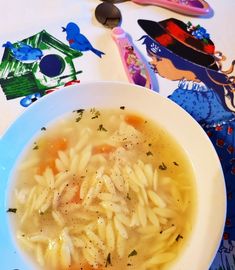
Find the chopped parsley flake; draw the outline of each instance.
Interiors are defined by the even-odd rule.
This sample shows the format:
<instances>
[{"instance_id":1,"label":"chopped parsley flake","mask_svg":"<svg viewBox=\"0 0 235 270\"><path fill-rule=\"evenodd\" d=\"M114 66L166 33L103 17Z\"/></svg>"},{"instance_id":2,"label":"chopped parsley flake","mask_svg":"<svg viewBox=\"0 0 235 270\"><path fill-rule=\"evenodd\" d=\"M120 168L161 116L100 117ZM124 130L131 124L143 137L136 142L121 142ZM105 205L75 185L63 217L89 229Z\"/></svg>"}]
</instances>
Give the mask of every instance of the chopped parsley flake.
<instances>
[{"instance_id":1,"label":"chopped parsley flake","mask_svg":"<svg viewBox=\"0 0 235 270\"><path fill-rule=\"evenodd\" d=\"M151 156L149 155L153 156L153 153L150 151L149 150L146 154L147 156Z\"/></svg>"},{"instance_id":2,"label":"chopped parsley flake","mask_svg":"<svg viewBox=\"0 0 235 270\"><path fill-rule=\"evenodd\" d=\"M75 110L72 112L77 113L79 114L84 112L84 109L77 109L79 110Z\"/></svg>"},{"instance_id":3,"label":"chopped parsley flake","mask_svg":"<svg viewBox=\"0 0 235 270\"><path fill-rule=\"evenodd\" d=\"M90 111L92 113L93 113L97 110L95 108L91 108Z\"/></svg>"},{"instance_id":4,"label":"chopped parsley flake","mask_svg":"<svg viewBox=\"0 0 235 270\"><path fill-rule=\"evenodd\" d=\"M129 257L136 256L137 255L137 251L135 250L134 250L127 256Z\"/></svg>"},{"instance_id":5,"label":"chopped parsley flake","mask_svg":"<svg viewBox=\"0 0 235 270\"><path fill-rule=\"evenodd\" d=\"M178 235L176 238L177 243L180 239L183 239L183 236L179 234Z\"/></svg>"},{"instance_id":6,"label":"chopped parsley flake","mask_svg":"<svg viewBox=\"0 0 235 270\"><path fill-rule=\"evenodd\" d=\"M99 117L100 116L100 112L94 108L90 110L90 111L92 115L91 119L95 119Z\"/></svg>"},{"instance_id":7,"label":"chopped parsley flake","mask_svg":"<svg viewBox=\"0 0 235 270\"><path fill-rule=\"evenodd\" d=\"M38 144L37 146L36 144L33 148L33 150L38 150L39 148Z\"/></svg>"},{"instance_id":8,"label":"chopped parsley flake","mask_svg":"<svg viewBox=\"0 0 235 270\"><path fill-rule=\"evenodd\" d=\"M7 213L16 213L17 211L17 209L15 208L9 208L7 211Z\"/></svg>"},{"instance_id":9,"label":"chopped parsley flake","mask_svg":"<svg viewBox=\"0 0 235 270\"><path fill-rule=\"evenodd\" d=\"M103 131L107 132L107 129L104 128L102 124L100 124L97 130L99 131Z\"/></svg>"},{"instance_id":10,"label":"chopped parsley flake","mask_svg":"<svg viewBox=\"0 0 235 270\"><path fill-rule=\"evenodd\" d=\"M167 168L167 167L163 162L161 163L163 164L159 165L159 169L162 170L166 170Z\"/></svg>"},{"instance_id":11,"label":"chopped parsley flake","mask_svg":"<svg viewBox=\"0 0 235 270\"><path fill-rule=\"evenodd\" d=\"M76 118L76 122L79 122L82 118L83 114L85 110L83 109L80 109L72 111L76 113L77 113L78 116Z\"/></svg>"},{"instance_id":12,"label":"chopped parsley flake","mask_svg":"<svg viewBox=\"0 0 235 270\"><path fill-rule=\"evenodd\" d=\"M77 117L76 120L76 122L78 122L83 118L81 117Z\"/></svg>"},{"instance_id":13,"label":"chopped parsley flake","mask_svg":"<svg viewBox=\"0 0 235 270\"><path fill-rule=\"evenodd\" d=\"M99 114L97 114L90 119L93 119L100 117L99 116Z\"/></svg>"},{"instance_id":14,"label":"chopped parsley flake","mask_svg":"<svg viewBox=\"0 0 235 270\"><path fill-rule=\"evenodd\" d=\"M111 260L111 254L109 253L107 257L105 267L109 266L107 265L112 265Z\"/></svg>"}]
</instances>

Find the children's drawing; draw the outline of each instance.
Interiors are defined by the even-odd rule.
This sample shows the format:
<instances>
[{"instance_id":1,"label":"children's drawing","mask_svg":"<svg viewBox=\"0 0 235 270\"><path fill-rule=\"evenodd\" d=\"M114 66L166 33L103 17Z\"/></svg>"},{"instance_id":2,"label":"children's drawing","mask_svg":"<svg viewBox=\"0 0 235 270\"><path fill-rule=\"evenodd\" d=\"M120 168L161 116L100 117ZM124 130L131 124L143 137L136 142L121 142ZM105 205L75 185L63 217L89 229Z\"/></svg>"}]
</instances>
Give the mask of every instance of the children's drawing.
<instances>
[{"instance_id":1,"label":"children's drawing","mask_svg":"<svg viewBox=\"0 0 235 270\"><path fill-rule=\"evenodd\" d=\"M4 43L5 48L0 67L0 84L7 100L23 97L20 104L25 107L29 106L33 102L47 93L49 89L55 89L72 81L74 82L78 82L77 75L82 72L76 69L73 60L76 58L81 56L83 54L78 50L74 50L51 35L44 30L34 35L13 44L9 42Z\"/></svg>"},{"instance_id":2,"label":"children's drawing","mask_svg":"<svg viewBox=\"0 0 235 270\"><path fill-rule=\"evenodd\" d=\"M15 47L11 42L7 41L4 45L3 43L3 47L10 49L13 57L17 60L21 61L22 62L31 63L33 62L41 59L43 55L42 50L41 50L37 48L33 48L32 46L22 43L17 43L18 47Z\"/></svg>"},{"instance_id":3,"label":"children's drawing","mask_svg":"<svg viewBox=\"0 0 235 270\"><path fill-rule=\"evenodd\" d=\"M76 23L70 22L66 27L62 27L64 33L65 31L67 35L66 38L69 43L70 47L75 50L82 51L91 51L99 57L101 58L104 53L94 48L89 41L84 35L80 33L80 29Z\"/></svg>"},{"instance_id":4,"label":"children's drawing","mask_svg":"<svg viewBox=\"0 0 235 270\"><path fill-rule=\"evenodd\" d=\"M34 102L41 98L41 95L38 91L37 93L31 94L27 96L20 100L20 104L24 107L28 107L30 105Z\"/></svg>"},{"instance_id":5,"label":"children's drawing","mask_svg":"<svg viewBox=\"0 0 235 270\"><path fill-rule=\"evenodd\" d=\"M225 178L228 195L227 202L227 218L223 238L221 242L220 248L210 270L228 270L235 269L235 172L235 83L234 76L231 76L235 62L233 62L229 70L223 71L222 62L225 58L221 52L216 52L214 44L211 39L205 28L201 27L200 25L194 26L190 23L186 24L182 21L172 18L160 22L156 22L144 20L138 20L139 24L145 31L148 35L141 38L151 59L151 64L156 73L160 76L169 80L178 82L175 88L169 98L181 106L197 120L205 130L212 142L220 158Z\"/></svg>"}]
</instances>

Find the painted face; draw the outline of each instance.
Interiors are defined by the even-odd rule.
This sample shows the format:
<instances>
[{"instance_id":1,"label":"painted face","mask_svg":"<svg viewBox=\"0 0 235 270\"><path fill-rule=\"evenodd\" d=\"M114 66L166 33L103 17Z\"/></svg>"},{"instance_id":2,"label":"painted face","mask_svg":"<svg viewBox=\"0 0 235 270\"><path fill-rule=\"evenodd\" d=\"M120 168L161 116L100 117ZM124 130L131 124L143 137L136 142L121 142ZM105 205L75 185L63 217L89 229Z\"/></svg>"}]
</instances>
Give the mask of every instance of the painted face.
<instances>
[{"instance_id":1,"label":"painted face","mask_svg":"<svg viewBox=\"0 0 235 270\"><path fill-rule=\"evenodd\" d=\"M183 70L176 68L172 61L170 59L159 56L154 54L150 52L149 55L152 59L150 62L155 72L159 74L160 76L168 79L173 81L185 79L191 81L199 82L199 81L196 76L192 71L184 70Z\"/></svg>"}]
</instances>

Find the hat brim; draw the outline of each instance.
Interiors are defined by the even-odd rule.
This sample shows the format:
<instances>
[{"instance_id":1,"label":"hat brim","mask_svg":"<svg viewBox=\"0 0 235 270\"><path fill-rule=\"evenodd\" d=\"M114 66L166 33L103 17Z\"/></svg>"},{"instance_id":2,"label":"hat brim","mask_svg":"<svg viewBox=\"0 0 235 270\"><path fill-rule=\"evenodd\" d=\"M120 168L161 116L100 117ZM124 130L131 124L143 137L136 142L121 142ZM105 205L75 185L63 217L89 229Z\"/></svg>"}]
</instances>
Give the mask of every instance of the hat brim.
<instances>
[{"instance_id":1,"label":"hat brim","mask_svg":"<svg viewBox=\"0 0 235 270\"><path fill-rule=\"evenodd\" d=\"M178 40L172 35L170 35L160 23L153 21L140 19L139 18L138 23L140 26L146 33L148 35L156 42L160 43L160 45L165 46L172 52L181 57L201 66L209 68L209 69L218 70L218 67L215 62L213 55L202 52L196 49L186 45L185 43L181 42ZM166 35L170 36L171 42L167 44L167 46L158 41L157 38L162 36Z\"/></svg>"}]
</instances>

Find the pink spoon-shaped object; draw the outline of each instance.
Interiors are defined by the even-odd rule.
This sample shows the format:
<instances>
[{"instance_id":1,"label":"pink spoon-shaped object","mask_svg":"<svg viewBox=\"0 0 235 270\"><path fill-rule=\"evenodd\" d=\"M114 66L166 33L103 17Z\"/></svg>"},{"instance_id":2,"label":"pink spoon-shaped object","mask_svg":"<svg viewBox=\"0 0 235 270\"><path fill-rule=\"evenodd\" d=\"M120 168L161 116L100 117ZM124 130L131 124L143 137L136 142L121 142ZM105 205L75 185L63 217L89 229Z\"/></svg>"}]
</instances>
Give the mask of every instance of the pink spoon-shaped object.
<instances>
[{"instance_id":1,"label":"pink spoon-shaped object","mask_svg":"<svg viewBox=\"0 0 235 270\"><path fill-rule=\"evenodd\" d=\"M118 47L122 62L129 80L129 82L142 86L146 87L151 89L153 85L152 84L151 79L148 68L144 62L138 51L136 49L131 39L125 31L120 27L116 27L112 29L112 36Z\"/></svg>"},{"instance_id":2,"label":"pink spoon-shaped object","mask_svg":"<svg viewBox=\"0 0 235 270\"><path fill-rule=\"evenodd\" d=\"M120 3L126 1L131 1L138 4L147 5L154 5L166 8L171 10L177 12L187 15L196 16L207 16L212 14L212 10L208 3L206 1L202 0L103 0L101 1L115 3Z\"/></svg>"},{"instance_id":3,"label":"pink spoon-shaped object","mask_svg":"<svg viewBox=\"0 0 235 270\"><path fill-rule=\"evenodd\" d=\"M155 0L130 0L132 1L139 4L150 4L159 6L167 8L184 14L197 16L209 14L211 11L211 9L207 2L201 0Z\"/></svg>"}]
</instances>

